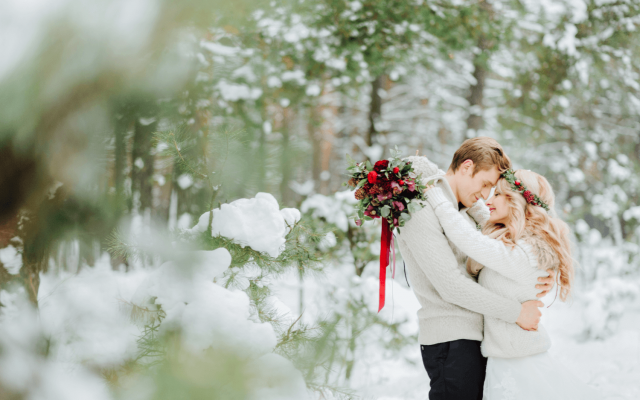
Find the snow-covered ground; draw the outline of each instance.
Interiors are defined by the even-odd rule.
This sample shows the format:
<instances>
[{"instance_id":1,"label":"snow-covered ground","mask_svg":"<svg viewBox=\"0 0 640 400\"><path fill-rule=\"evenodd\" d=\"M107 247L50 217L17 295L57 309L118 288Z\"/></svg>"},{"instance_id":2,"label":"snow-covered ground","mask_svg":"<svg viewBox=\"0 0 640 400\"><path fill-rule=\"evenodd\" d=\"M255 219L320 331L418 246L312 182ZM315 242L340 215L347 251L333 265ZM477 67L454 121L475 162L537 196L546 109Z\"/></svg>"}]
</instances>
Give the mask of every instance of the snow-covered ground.
<instances>
[{"instance_id":1,"label":"snow-covered ground","mask_svg":"<svg viewBox=\"0 0 640 400\"><path fill-rule=\"evenodd\" d=\"M553 292L542 300L551 307L544 309L542 321L552 338L553 343L550 354L582 380L603 394L606 400L634 400L640 398L640 302L635 302L626 309L615 334L603 340L584 340L582 333L585 329L584 306L579 300L568 304L553 300ZM423 366L418 345L405 347L400 351L384 350L373 337L371 344L359 349L354 375L348 384L361 398L369 400L424 400L428 398L429 378ZM403 326L407 334L417 331L416 312L420 307L411 290L397 280L388 285L387 305L382 312L386 318L398 321L408 316L407 322ZM299 309L299 282L293 277L282 279L279 285L278 296L295 314ZM306 282L305 287L305 316L316 313L322 314L322 306L312 300L322 287L341 273L330 273L324 282ZM366 279L366 287L374 289L371 293L371 304L377 304L377 282L371 273Z\"/></svg>"},{"instance_id":2,"label":"snow-covered ground","mask_svg":"<svg viewBox=\"0 0 640 400\"><path fill-rule=\"evenodd\" d=\"M225 249L189 253L189 258L165 261L160 265L113 269L107 254L98 259L94 267L85 266L78 272L51 270L41 276L38 314L25 304L24 291L0 291L0 383L4 387L33 399L115 399L113 389L99 372L115 369L136 356L145 320L134 318L135 310L144 309L147 320L157 318L157 305L161 305L164 316L159 330L181 328L184 347L194 354L221 345L251 360L253 368L260 371L248 385L248 398L282 400L286 399L325 398L306 388L304 379L293 363L275 352L277 334L269 323L259 321L250 309L250 299L244 291L223 286L224 279L230 272L231 254ZM271 281L275 293L267 301L278 310L281 323L293 322L302 314L301 320L311 327L323 318L339 315L343 323L352 325L338 328L337 336L346 342L358 330L356 350L344 345L339 360L354 360L349 380L344 361L334 362L330 384L352 389L356 398L388 400L422 400L428 397L429 379L423 367L416 336L418 301L405 283L400 260L395 280L388 279L386 306L379 315L382 320L399 324L395 338L384 324L374 324L366 329L377 309L378 281L376 261L372 261L361 276L355 276L353 263L346 256L341 264L327 263L324 275L310 276L301 282L296 269ZM609 400L640 399L640 298L637 294L637 281L601 274L605 278L590 285L596 289L587 291L576 285L574 303L553 302L554 291L543 300L552 306L544 309L543 321L553 340L551 355ZM280 254L289 225L301 218L297 209L281 209L273 196L261 192L253 198L229 203L216 212L212 229L239 243L275 256ZM317 196L315 208L331 215L336 226L346 229L346 219L339 206ZM205 214L190 232L205 232L209 217ZM334 247L337 239L333 234L323 246ZM403 337L413 343L406 345L386 346L391 342L404 344ZM44 341L46 357L39 348ZM243 277L247 289L248 275ZM246 275L256 268L247 268Z\"/></svg>"}]
</instances>

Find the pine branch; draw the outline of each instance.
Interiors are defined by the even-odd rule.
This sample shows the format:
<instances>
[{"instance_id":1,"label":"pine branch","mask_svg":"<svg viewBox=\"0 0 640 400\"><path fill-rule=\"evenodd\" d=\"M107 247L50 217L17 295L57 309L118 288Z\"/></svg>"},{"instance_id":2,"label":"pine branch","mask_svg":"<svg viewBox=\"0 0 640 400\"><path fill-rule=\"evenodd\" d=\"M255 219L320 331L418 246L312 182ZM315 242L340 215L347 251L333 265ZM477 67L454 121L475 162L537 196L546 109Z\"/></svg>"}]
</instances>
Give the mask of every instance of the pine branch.
<instances>
[{"instance_id":1,"label":"pine branch","mask_svg":"<svg viewBox=\"0 0 640 400\"><path fill-rule=\"evenodd\" d=\"M159 324L163 320L166 314L160 307L156 305L156 309L149 309L148 307L144 307L122 299L118 299L121 304L121 308L126 310L129 314L130 320L134 323L138 323L142 322L146 324L150 324L157 320Z\"/></svg>"},{"instance_id":2,"label":"pine branch","mask_svg":"<svg viewBox=\"0 0 640 400\"><path fill-rule=\"evenodd\" d=\"M149 368L163 363L166 357L166 348L158 332L160 326L160 322L145 325L143 334L137 339L138 349L138 353L134 361L144 367Z\"/></svg>"}]
</instances>

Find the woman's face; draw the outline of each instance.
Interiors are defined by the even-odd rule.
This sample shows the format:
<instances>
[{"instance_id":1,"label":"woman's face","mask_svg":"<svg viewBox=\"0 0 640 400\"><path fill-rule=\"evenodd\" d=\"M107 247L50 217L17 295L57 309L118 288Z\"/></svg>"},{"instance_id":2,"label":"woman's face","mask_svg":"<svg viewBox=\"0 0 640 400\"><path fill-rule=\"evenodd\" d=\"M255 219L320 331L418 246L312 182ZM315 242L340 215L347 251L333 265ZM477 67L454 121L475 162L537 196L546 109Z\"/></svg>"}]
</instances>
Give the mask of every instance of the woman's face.
<instances>
[{"instance_id":1,"label":"woman's face","mask_svg":"<svg viewBox=\"0 0 640 400\"><path fill-rule=\"evenodd\" d=\"M502 224L506 225L508 218L508 210L507 199L505 195L497 188L495 189L494 195L487 200L485 204L489 207L490 213L490 217L488 222L492 224Z\"/></svg>"}]
</instances>

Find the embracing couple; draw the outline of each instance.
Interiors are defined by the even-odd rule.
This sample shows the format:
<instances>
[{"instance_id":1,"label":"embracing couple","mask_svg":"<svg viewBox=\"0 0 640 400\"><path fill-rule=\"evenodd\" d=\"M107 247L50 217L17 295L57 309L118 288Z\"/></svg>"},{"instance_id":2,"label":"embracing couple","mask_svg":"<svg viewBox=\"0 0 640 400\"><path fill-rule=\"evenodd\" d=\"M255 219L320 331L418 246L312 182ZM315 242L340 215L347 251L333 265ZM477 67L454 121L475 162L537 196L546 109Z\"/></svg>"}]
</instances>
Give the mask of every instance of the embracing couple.
<instances>
[{"instance_id":1,"label":"embracing couple","mask_svg":"<svg viewBox=\"0 0 640 400\"><path fill-rule=\"evenodd\" d=\"M560 300L564 300L570 295L574 275L568 227L554 212L554 193L547 180L535 172L511 169L511 162L497 141L484 137L466 140L455 154L447 172L442 171L425 157L407 157L427 187L424 208L414 214L397 236L398 245L405 261L412 288L422 307L419 311L419 338L423 361L430 379L429 400L461 400L596 399L600 397L547 354L551 341L543 326L539 324L543 303L536 300L549 292L557 281Z\"/></svg>"}]
</instances>

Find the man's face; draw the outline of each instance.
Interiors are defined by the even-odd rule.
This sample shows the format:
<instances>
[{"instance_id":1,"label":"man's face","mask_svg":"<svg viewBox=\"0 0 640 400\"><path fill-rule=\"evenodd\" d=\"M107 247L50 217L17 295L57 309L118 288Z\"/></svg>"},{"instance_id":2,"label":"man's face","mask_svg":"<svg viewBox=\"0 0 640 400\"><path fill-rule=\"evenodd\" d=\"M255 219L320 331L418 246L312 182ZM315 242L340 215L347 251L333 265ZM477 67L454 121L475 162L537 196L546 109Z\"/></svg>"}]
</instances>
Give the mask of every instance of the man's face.
<instances>
[{"instance_id":1,"label":"man's face","mask_svg":"<svg viewBox=\"0 0 640 400\"><path fill-rule=\"evenodd\" d=\"M466 207L472 207L478 199L482 198L485 200L489 197L491 190L497 183L500 177L500 173L497 166L487 170L477 171L473 176L474 165L471 160L466 160L455 174L458 175L458 191L459 201Z\"/></svg>"}]
</instances>

